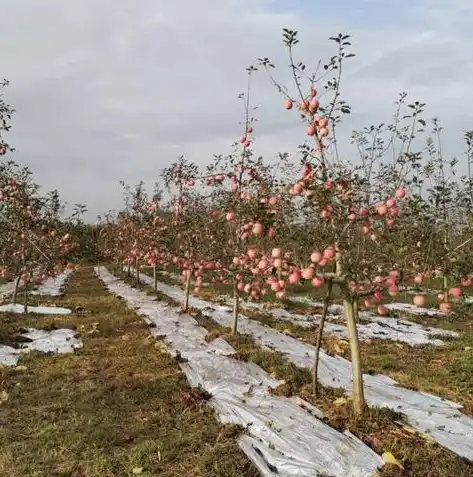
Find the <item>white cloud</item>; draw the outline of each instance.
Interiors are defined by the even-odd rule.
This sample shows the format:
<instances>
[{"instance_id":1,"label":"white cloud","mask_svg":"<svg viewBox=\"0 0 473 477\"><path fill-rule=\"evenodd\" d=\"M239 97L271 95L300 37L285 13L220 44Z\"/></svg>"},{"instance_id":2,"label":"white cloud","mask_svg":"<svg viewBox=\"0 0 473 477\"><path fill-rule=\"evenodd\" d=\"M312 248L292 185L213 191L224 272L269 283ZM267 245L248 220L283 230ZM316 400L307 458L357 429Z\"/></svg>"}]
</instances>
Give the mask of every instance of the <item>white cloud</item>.
<instances>
[{"instance_id":1,"label":"white cloud","mask_svg":"<svg viewBox=\"0 0 473 477\"><path fill-rule=\"evenodd\" d=\"M91 219L104 210L120 206L121 192L118 181L152 180L159 170L183 152L200 164L207 164L214 153L225 153L240 134L239 122L244 111L235 96L245 88L245 68L259 56L267 56L277 63L277 73L284 81L288 81L287 61L281 39L281 28L286 27L300 29L300 57L315 67L320 56L329 56L333 50L326 38L341 31L352 34L355 57L347 68L342 94L353 106L354 112L343 133L347 138L351 128L388 120L399 91L407 90L412 98L429 103L431 116L440 116L446 128L446 149L457 155L461 153L463 129L473 128L471 79L473 75L473 61L469 46L473 36L469 23L473 7L470 1L455 0L446 4L436 0L391 3L392 10L376 9L375 1L354 7L350 2L340 1L341 8L298 10L297 3L259 0L214 0L169 2L144 0L85 0L73 3L56 0L30 0L27 5L16 0L1 0L0 30L4 39L0 45L1 75L12 81L5 98L17 108L10 140L16 148L15 159L32 166L40 183L49 188L58 188L65 200L89 204ZM258 105L258 152L274 157L278 150L294 150L303 136L295 115L281 109L282 100L261 74L255 84L255 101Z\"/></svg>"}]
</instances>

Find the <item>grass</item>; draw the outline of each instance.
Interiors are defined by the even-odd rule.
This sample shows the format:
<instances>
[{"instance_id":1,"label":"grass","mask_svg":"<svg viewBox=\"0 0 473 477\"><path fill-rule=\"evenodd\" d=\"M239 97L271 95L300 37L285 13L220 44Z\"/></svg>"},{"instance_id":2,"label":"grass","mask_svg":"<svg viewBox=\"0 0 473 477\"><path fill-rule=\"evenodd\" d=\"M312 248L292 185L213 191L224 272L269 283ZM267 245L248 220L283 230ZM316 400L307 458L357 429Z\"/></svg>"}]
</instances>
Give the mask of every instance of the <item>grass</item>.
<instances>
[{"instance_id":1,"label":"grass","mask_svg":"<svg viewBox=\"0 0 473 477\"><path fill-rule=\"evenodd\" d=\"M208 339L212 340L220 336L229 342L237 351L236 358L245 361L251 361L265 370L275 378L283 380L284 384L275 390L274 394L286 396L298 395L323 410L327 424L340 431L349 430L380 454L390 452L402 463L404 470L392 465L385 465L379 474L383 477L471 477L473 473L473 464L417 434L408 426L402 423L403 417L387 409L367 409L363 419L357 419L352 413L350 403L344 396L342 390L321 388L317 399L312 395L310 370L297 368L280 353L262 349L248 336L232 336L229 329L221 326L197 310L191 310L191 314L209 333ZM268 325L307 341L312 341L315 335L313 331L304 330L287 322L276 321L263 314L258 314L255 318ZM397 369L397 357L379 350L379 368L384 368L384 374ZM464 381L464 390L468 387L470 378L468 365L461 370ZM429 370L426 360L419 364L419 369L424 367L424 376L427 381ZM326 338L323 345L333 350L335 343ZM151 287L141 286L148 293L152 293ZM405 346L406 360L410 348ZM379 343L374 343L373 349L378 349ZM171 282L167 276L163 281ZM397 344L393 344L394 349L398 349ZM365 349L363 357L366 363ZM160 299L166 299L162 294Z\"/></svg>"},{"instance_id":2,"label":"grass","mask_svg":"<svg viewBox=\"0 0 473 477\"><path fill-rule=\"evenodd\" d=\"M108 294L89 268L84 268L75 273L69 283L65 298L46 300L32 296L31 303L48 301L59 306L79 307L80 312L67 316L46 316L3 314L0 318L1 339L14 340L14 333L22 327L33 326L38 328L67 327L76 329L84 343L84 350L76 355L49 356L38 353L25 354L17 368L0 367L0 393L4 390L9 398L0 404L0 476L13 477L125 477L139 474L143 477L172 477L186 475L198 477L254 477L259 475L235 443L242 430L234 426L219 425L203 394L189 388L177 362L163 352L161 344L150 337L149 330L143 320L116 298Z\"/></svg>"},{"instance_id":3,"label":"grass","mask_svg":"<svg viewBox=\"0 0 473 477\"><path fill-rule=\"evenodd\" d=\"M413 347L406 344L383 340L373 340L361 342L362 359L364 372L370 374L377 373L387 375L407 388L431 393L464 405L464 412L473 416L473 332L464 331L459 338L450 339L442 336L445 345L441 347L426 345ZM313 329L302 328L289 322L273 319L266 313L255 310L244 310L245 315L292 336L298 339L315 345L317 328ZM339 339L325 335L323 341L323 348L331 354L339 354L347 359L351 359L347 340Z\"/></svg>"}]
</instances>

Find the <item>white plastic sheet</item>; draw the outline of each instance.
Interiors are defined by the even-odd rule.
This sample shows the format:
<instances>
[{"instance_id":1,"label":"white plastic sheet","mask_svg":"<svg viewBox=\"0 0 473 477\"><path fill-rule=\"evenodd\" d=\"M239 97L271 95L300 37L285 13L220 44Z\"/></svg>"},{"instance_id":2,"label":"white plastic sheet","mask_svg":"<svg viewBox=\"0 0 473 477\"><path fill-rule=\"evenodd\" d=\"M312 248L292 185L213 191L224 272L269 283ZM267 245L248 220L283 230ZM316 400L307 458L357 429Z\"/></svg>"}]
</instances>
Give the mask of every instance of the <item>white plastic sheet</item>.
<instances>
[{"instance_id":1,"label":"white plastic sheet","mask_svg":"<svg viewBox=\"0 0 473 477\"><path fill-rule=\"evenodd\" d=\"M67 308L59 307L35 306L29 306L28 304L27 309L28 313L43 314L49 314L62 315L71 314L72 310ZM11 304L0 305L0 312L10 312L14 313L23 314L25 310L23 304L17 304L9 303Z\"/></svg>"},{"instance_id":2,"label":"white plastic sheet","mask_svg":"<svg viewBox=\"0 0 473 477\"><path fill-rule=\"evenodd\" d=\"M445 345L442 340L433 336L459 337L458 332L429 327L428 328L416 323L389 317L381 317L368 312L361 312L359 317L372 323L358 325L359 336L361 340L379 339L403 342L413 346L418 345L431 344L437 346ZM320 320L320 315L306 315L291 313L281 308L277 309L265 310L278 319L291 322L299 326L308 328L318 324ZM330 320L339 320L343 314L343 305L333 304L329 306L329 315L324 327L326 333L345 339L348 335L348 330L344 325L330 322ZM313 302L304 297L296 297L295 300L310 304L316 307L323 307L323 303ZM256 308L261 308L262 304L248 301L243 301L241 307ZM151 285L153 281L148 275L142 275L142 281ZM181 289L180 295L168 295L179 301L183 299L183 293ZM421 312L428 311L428 309L420 308ZM167 289L171 294L174 291ZM410 311L410 307L405 308Z\"/></svg>"},{"instance_id":3,"label":"white plastic sheet","mask_svg":"<svg viewBox=\"0 0 473 477\"><path fill-rule=\"evenodd\" d=\"M14 293L16 280L12 280L0 286L0 300L4 299L5 298ZM24 285L24 281L20 279L19 285L20 287Z\"/></svg>"},{"instance_id":4,"label":"white plastic sheet","mask_svg":"<svg viewBox=\"0 0 473 477\"><path fill-rule=\"evenodd\" d=\"M380 457L350 433L339 433L319 420L321 412L306 402L296 398L285 398L271 395L269 390L281 384L254 363L246 363L226 356L234 353L233 348L222 339L206 342L207 331L188 315L180 315L172 308L117 280L104 267L97 267L96 272L110 292L120 296L150 323L156 325L150 329L154 336L164 336L164 341L172 354L180 353L188 361L180 365L192 386L200 386L212 395L210 402L223 422L239 424L247 429L248 434L240 440L240 446L265 477L307 477L311 476L358 477L371 477L383 463Z\"/></svg>"},{"instance_id":5,"label":"white plastic sheet","mask_svg":"<svg viewBox=\"0 0 473 477\"><path fill-rule=\"evenodd\" d=\"M26 353L32 350L36 350L45 353L63 354L75 352L73 351L83 347L82 342L76 338L76 332L69 329L59 329L50 331L28 328L26 332L21 334L21 336L32 340L31 342L20 343L20 348L15 348L4 345L0 345L0 364L11 366L16 365L22 353Z\"/></svg>"},{"instance_id":6,"label":"white plastic sheet","mask_svg":"<svg viewBox=\"0 0 473 477\"><path fill-rule=\"evenodd\" d=\"M441 290L425 288L405 287L406 288L401 288L401 291L411 295L434 295L442 292L441 291Z\"/></svg>"},{"instance_id":7,"label":"white plastic sheet","mask_svg":"<svg viewBox=\"0 0 473 477\"><path fill-rule=\"evenodd\" d=\"M365 375L364 379L366 400L369 405L375 407L385 407L404 414L411 426L446 448L459 455L473 461L473 419L460 413L462 406L426 393L413 391L399 386L397 382L383 375ZM256 343L265 348L281 352L298 367L311 368L313 364L315 347L283 334L274 329L265 326L240 314L239 321L239 333L251 335ZM340 388L352 393L351 362L338 356L330 356L322 351L320 355L319 370L319 380L325 387ZM201 299L190 297L190 306L199 309L220 324L227 327L231 325L231 314L228 307L216 306ZM159 282L158 290L180 302L185 294L180 288ZM145 282L150 277L143 276Z\"/></svg>"},{"instance_id":8,"label":"white plastic sheet","mask_svg":"<svg viewBox=\"0 0 473 477\"><path fill-rule=\"evenodd\" d=\"M49 277L35 290L30 291L31 294L36 295L63 296L64 288L68 280L71 276L73 272L72 270L68 270L55 277ZM0 300L1 300L14 293L15 285L15 279L0 286ZM24 282L20 280L19 286L24 286Z\"/></svg>"},{"instance_id":9,"label":"white plastic sheet","mask_svg":"<svg viewBox=\"0 0 473 477\"><path fill-rule=\"evenodd\" d=\"M387 317L379 317L363 314L361 318L371 321L371 323L365 324L358 324L359 338L363 341L374 339L397 341L406 343L412 346L418 345L431 344L437 346L445 345L443 341L432 336L439 336L458 337L459 333L453 331L435 328L430 327L426 328L419 324ZM279 308L267 311L274 317L281 320L288 321L299 326L309 328L320 323L321 315L309 315L295 314ZM329 334L341 338L348 338L348 329L343 325L329 322L332 319L340 319L340 315L332 315L328 316L324 327L324 331Z\"/></svg>"},{"instance_id":10,"label":"white plastic sheet","mask_svg":"<svg viewBox=\"0 0 473 477\"><path fill-rule=\"evenodd\" d=\"M411 304L405 303L393 303L384 305L390 310L404 312L412 314L420 315L433 316L446 316L444 313L437 309L431 308L418 307ZM305 297L291 297L291 300L294 301L310 305L311 306L323 306L322 303L315 302L309 298ZM342 309L341 305L332 305L332 310L340 309ZM373 314L365 312L364 316L373 316Z\"/></svg>"},{"instance_id":11,"label":"white plastic sheet","mask_svg":"<svg viewBox=\"0 0 473 477\"><path fill-rule=\"evenodd\" d=\"M45 295L57 297L63 295L66 284L74 271L68 269L60 274L56 276L52 277L48 277L44 282L40 284L37 290L33 290L30 294L39 295Z\"/></svg>"},{"instance_id":12,"label":"white plastic sheet","mask_svg":"<svg viewBox=\"0 0 473 477\"><path fill-rule=\"evenodd\" d=\"M446 316L446 314L435 308L430 308L418 307L414 305L407 303L393 303L384 305L390 310L404 312L418 315L435 316Z\"/></svg>"},{"instance_id":13,"label":"white plastic sheet","mask_svg":"<svg viewBox=\"0 0 473 477\"><path fill-rule=\"evenodd\" d=\"M402 342L413 346L429 344L442 347L445 343L437 336L444 336L454 338L458 337L459 333L453 331L430 327L425 327L417 323L390 317L383 317L364 311L359 313L361 318L372 323L358 325L359 337L362 341L377 339ZM305 315L292 313L280 308L265 309L276 319L290 322L298 326L309 328L320 323L320 315ZM329 308L329 313L324 328L326 333L339 338L348 338L348 329L342 324L330 322L339 321L343 313L343 306L333 303ZM431 316L444 315L440 311L431 309L415 307L411 304L395 303L386 306L390 309ZM291 297L291 300L311 305L317 307L323 307L323 303L311 301L308 297ZM241 304L242 308L253 308L260 309L264 306L262 302L243 301ZM152 280L144 274L142 280L152 285ZM179 279L179 275L159 271L175 278ZM221 296L221 300L228 301L229 296Z\"/></svg>"}]
</instances>

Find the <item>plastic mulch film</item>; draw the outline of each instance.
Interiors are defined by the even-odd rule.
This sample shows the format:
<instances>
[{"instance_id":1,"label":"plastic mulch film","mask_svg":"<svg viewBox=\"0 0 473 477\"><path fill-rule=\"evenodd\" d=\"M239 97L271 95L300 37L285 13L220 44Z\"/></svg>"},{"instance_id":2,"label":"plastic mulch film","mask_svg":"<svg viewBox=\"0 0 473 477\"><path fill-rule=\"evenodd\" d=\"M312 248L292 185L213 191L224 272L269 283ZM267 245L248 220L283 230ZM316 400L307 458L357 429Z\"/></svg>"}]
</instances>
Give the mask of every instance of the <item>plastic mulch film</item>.
<instances>
[{"instance_id":1,"label":"plastic mulch film","mask_svg":"<svg viewBox=\"0 0 473 477\"><path fill-rule=\"evenodd\" d=\"M31 340L30 342L22 343L20 348L15 348L4 345L0 345L0 364L11 366L16 365L22 353L26 353L32 350L36 350L45 353L60 354L73 353L75 350L83 347L82 341L76 338L76 331L70 329L42 330L29 328L20 336Z\"/></svg>"},{"instance_id":2,"label":"plastic mulch film","mask_svg":"<svg viewBox=\"0 0 473 477\"><path fill-rule=\"evenodd\" d=\"M170 352L188 360L180 365L192 386L199 386L212 395L209 404L213 406L222 422L238 424L246 428L247 432L240 440L240 446L264 477L307 477L311 476L356 477L371 477L383 464L382 459L362 442L350 433L341 433L320 421L321 412L302 399L273 396L270 391L281 384L258 366L229 357L235 351L225 340L218 339L208 343L206 339L207 333L192 317L178 313L172 307L165 305L117 280L104 267L97 267L96 272L110 292L121 297L151 324L150 330L154 336L161 337Z\"/></svg>"},{"instance_id":3,"label":"plastic mulch film","mask_svg":"<svg viewBox=\"0 0 473 477\"><path fill-rule=\"evenodd\" d=\"M371 407L385 407L405 415L410 426L454 453L473 461L473 419L461 413L462 406L426 393L413 391L402 387L395 381L383 375L370 375L364 374L365 399ZM272 328L263 325L240 314L238 328L240 333L251 335L257 344L265 348L281 352L290 361L301 368L312 368L315 347L283 334ZM339 356L330 356L322 351L320 355L319 370L319 380L323 386L343 389L349 394L352 390L352 379L351 362ZM223 326L231 326L231 314L228 307L221 307L194 297L190 297L190 306L202 310L204 314ZM180 288L159 282L158 287L159 291L179 301L183 299L184 293ZM152 278L143 275L141 279L152 284Z\"/></svg>"}]
</instances>

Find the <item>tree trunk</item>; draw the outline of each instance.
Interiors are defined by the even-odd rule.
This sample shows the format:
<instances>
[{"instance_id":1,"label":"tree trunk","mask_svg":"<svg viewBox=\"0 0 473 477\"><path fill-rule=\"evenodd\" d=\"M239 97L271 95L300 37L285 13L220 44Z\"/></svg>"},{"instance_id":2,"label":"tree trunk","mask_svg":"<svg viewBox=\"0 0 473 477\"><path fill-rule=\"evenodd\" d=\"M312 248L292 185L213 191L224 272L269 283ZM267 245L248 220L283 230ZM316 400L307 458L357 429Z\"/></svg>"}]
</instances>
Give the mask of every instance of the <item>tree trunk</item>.
<instances>
[{"instance_id":1,"label":"tree trunk","mask_svg":"<svg viewBox=\"0 0 473 477\"><path fill-rule=\"evenodd\" d=\"M363 413L365 405L363 384L363 380L361 360L361 352L356 323L354 304L352 299L347 296L343 298L344 314L348 330L350 344L352 367L353 391L353 408L356 416L361 416Z\"/></svg>"},{"instance_id":2,"label":"tree trunk","mask_svg":"<svg viewBox=\"0 0 473 477\"><path fill-rule=\"evenodd\" d=\"M28 299L28 284L29 283L25 282L24 287L24 304L23 302L24 308L24 313L27 314L28 312L28 307L27 303Z\"/></svg>"},{"instance_id":3,"label":"tree trunk","mask_svg":"<svg viewBox=\"0 0 473 477\"><path fill-rule=\"evenodd\" d=\"M358 323L359 323L359 306L358 300L354 300L353 302L355 318L355 322Z\"/></svg>"},{"instance_id":4,"label":"tree trunk","mask_svg":"<svg viewBox=\"0 0 473 477\"><path fill-rule=\"evenodd\" d=\"M444 202L443 207L443 226L445 227L443 240L445 252L448 254L449 237L447 225L447 214L446 205ZM444 302L449 302L449 296L448 291L449 279L448 281L449 274L449 270L448 264L447 260L444 261L447 263L443 264L448 266L444 267L443 274ZM443 174L443 168L442 171Z\"/></svg>"},{"instance_id":5,"label":"tree trunk","mask_svg":"<svg viewBox=\"0 0 473 477\"><path fill-rule=\"evenodd\" d=\"M328 280L328 286L327 293L324 299L324 304L323 311L318 331L316 345L313 370L312 376L313 380L312 382L313 394L316 398L318 394L318 368L320 355L320 351L323 334L324 325L328 313L328 309L330 301L333 284L332 280Z\"/></svg>"},{"instance_id":6,"label":"tree trunk","mask_svg":"<svg viewBox=\"0 0 473 477\"><path fill-rule=\"evenodd\" d=\"M232 334L236 336L238 329L239 304L239 297L236 279L234 282L233 298L232 319Z\"/></svg>"},{"instance_id":7,"label":"tree trunk","mask_svg":"<svg viewBox=\"0 0 473 477\"><path fill-rule=\"evenodd\" d=\"M135 275L136 285L138 288L140 284L140 278L139 261L137 257L135 264L135 271L136 277Z\"/></svg>"},{"instance_id":8,"label":"tree trunk","mask_svg":"<svg viewBox=\"0 0 473 477\"><path fill-rule=\"evenodd\" d=\"M356 322L356 315L353 298L350 293L344 275L344 267L342 255L338 243L335 243L336 255L336 259L335 263L336 269L336 275L343 281L340 285L343 297L344 317L346 322L350 344L352 367L353 391L353 409L356 416L362 416L365 406L363 386L363 379L361 361L361 353Z\"/></svg>"},{"instance_id":9,"label":"tree trunk","mask_svg":"<svg viewBox=\"0 0 473 477\"><path fill-rule=\"evenodd\" d=\"M13 300L13 304L16 304L17 302L17 298L19 286L21 279L21 275L19 275L16 280L15 283L15 285L13 297L12 302Z\"/></svg>"},{"instance_id":10,"label":"tree trunk","mask_svg":"<svg viewBox=\"0 0 473 477\"><path fill-rule=\"evenodd\" d=\"M157 272L157 268L156 265L153 269L153 287L155 292L157 291L157 287L158 277Z\"/></svg>"},{"instance_id":11,"label":"tree trunk","mask_svg":"<svg viewBox=\"0 0 473 477\"><path fill-rule=\"evenodd\" d=\"M449 285L448 277L447 273L444 273L443 276L443 284L444 296L444 300L447 304L449 301L448 287Z\"/></svg>"},{"instance_id":12,"label":"tree trunk","mask_svg":"<svg viewBox=\"0 0 473 477\"><path fill-rule=\"evenodd\" d=\"M131 264L128 263L127 270L127 276L130 277L131 275Z\"/></svg>"},{"instance_id":13,"label":"tree trunk","mask_svg":"<svg viewBox=\"0 0 473 477\"><path fill-rule=\"evenodd\" d=\"M189 305L190 292L191 284L191 273L190 270L186 279L185 288L185 296L182 310L183 312L187 312Z\"/></svg>"}]
</instances>

